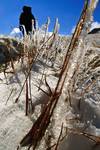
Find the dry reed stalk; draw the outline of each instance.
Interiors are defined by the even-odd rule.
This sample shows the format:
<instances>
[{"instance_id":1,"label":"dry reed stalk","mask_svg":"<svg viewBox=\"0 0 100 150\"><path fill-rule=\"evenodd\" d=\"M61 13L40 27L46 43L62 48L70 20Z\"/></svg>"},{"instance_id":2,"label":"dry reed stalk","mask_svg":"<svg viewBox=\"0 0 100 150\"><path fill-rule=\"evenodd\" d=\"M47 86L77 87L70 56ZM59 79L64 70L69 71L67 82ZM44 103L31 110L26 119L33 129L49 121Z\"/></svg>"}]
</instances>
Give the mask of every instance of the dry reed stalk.
<instances>
[{"instance_id":1,"label":"dry reed stalk","mask_svg":"<svg viewBox=\"0 0 100 150\"><path fill-rule=\"evenodd\" d=\"M28 79L26 82L26 117L28 114L29 102L28 89Z\"/></svg>"},{"instance_id":2,"label":"dry reed stalk","mask_svg":"<svg viewBox=\"0 0 100 150\"><path fill-rule=\"evenodd\" d=\"M45 42L47 38L47 35L50 22L50 18L48 16L47 21L47 22L45 26L46 26L44 38L43 42L44 41Z\"/></svg>"},{"instance_id":3,"label":"dry reed stalk","mask_svg":"<svg viewBox=\"0 0 100 150\"><path fill-rule=\"evenodd\" d=\"M58 84L58 88L57 86L56 90L59 90L59 87L61 90L65 81L68 70L68 64L71 57L74 51L77 46L79 38L80 34L81 36L82 29L83 29L86 18L88 6L88 1L85 1L85 5L80 18L75 30L75 31L72 37L70 44L68 48L68 50L66 54L64 62L62 68L64 69L62 69L60 74L61 78L59 78Z\"/></svg>"},{"instance_id":4,"label":"dry reed stalk","mask_svg":"<svg viewBox=\"0 0 100 150\"><path fill-rule=\"evenodd\" d=\"M52 36L53 34L51 44L45 49L44 50L42 54L43 57L44 53L46 55L45 64L47 64L48 59L49 55L49 51L52 47L56 39L56 37L58 33L59 28L58 19L56 19L54 27L54 30ZM44 65L42 74L39 86L40 87L44 76L45 74L45 65Z\"/></svg>"},{"instance_id":5,"label":"dry reed stalk","mask_svg":"<svg viewBox=\"0 0 100 150\"><path fill-rule=\"evenodd\" d=\"M85 93L88 93L91 89L92 87L96 82L95 78L92 82L87 85L81 93L81 97L83 97Z\"/></svg>"},{"instance_id":6,"label":"dry reed stalk","mask_svg":"<svg viewBox=\"0 0 100 150\"><path fill-rule=\"evenodd\" d=\"M48 39L48 41L51 40L48 46L47 43L45 39L44 44L46 42L45 47L41 55L42 58L45 54L46 56L46 62L48 59L49 54L47 54L51 51L50 50L54 43L56 39L56 37L58 33L59 27L58 23L58 19L56 19L53 32L52 34ZM44 38L46 39L46 37ZM52 37L52 38L51 39L51 37ZM49 38L50 38L50 39L49 40ZM43 47L42 46L42 48L43 48Z\"/></svg>"},{"instance_id":7,"label":"dry reed stalk","mask_svg":"<svg viewBox=\"0 0 100 150\"><path fill-rule=\"evenodd\" d=\"M72 128L67 128L67 133L68 131L76 134L85 136L86 137L96 143L100 144L100 137L98 136L96 136L86 132L82 132Z\"/></svg>"},{"instance_id":8,"label":"dry reed stalk","mask_svg":"<svg viewBox=\"0 0 100 150\"><path fill-rule=\"evenodd\" d=\"M6 101L6 104L4 105L7 105L7 103L9 100L12 94L14 89L12 89Z\"/></svg>"},{"instance_id":9,"label":"dry reed stalk","mask_svg":"<svg viewBox=\"0 0 100 150\"><path fill-rule=\"evenodd\" d=\"M62 134L63 128L63 122L62 124L60 134L58 138L57 145L56 143L55 150L57 150L59 145Z\"/></svg>"},{"instance_id":10,"label":"dry reed stalk","mask_svg":"<svg viewBox=\"0 0 100 150\"><path fill-rule=\"evenodd\" d=\"M7 48L8 46L8 54L10 59L11 65L12 68L14 73L15 73L14 62L11 56L11 53L10 52L12 47L10 43L8 41L7 44L8 42Z\"/></svg>"},{"instance_id":11,"label":"dry reed stalk","mask_svg":"<svg viewBox=\"0 0 100 150\"><path fill-rule=\"evenodd\" d=\"M47 150L52 150L53 147L53 150L54 150L54 148L56 145L56 143L46 149ZM63 140L66 136L65 134L61 139L60 137L59 143L59 145L62 140L63 142ZM61 132L60 131L60 133L61 133Z\"/></svg>"}]
</instances>

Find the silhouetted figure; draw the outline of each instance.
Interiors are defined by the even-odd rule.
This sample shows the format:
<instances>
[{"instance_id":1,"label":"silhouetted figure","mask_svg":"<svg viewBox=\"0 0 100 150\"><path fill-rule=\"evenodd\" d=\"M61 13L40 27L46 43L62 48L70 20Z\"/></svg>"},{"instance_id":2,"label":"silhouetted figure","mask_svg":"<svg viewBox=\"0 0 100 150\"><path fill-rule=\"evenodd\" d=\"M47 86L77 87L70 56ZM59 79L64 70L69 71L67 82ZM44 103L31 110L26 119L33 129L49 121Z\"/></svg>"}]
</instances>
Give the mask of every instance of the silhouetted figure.
<instances>
[{"instance_id":1,"label":"silhouetted figure","mask_svg":"<svg viewBox=\"0 0 100 150\"><path fill-rule=\"evenodd\" d=\"M25 34L24 31L24 29L22 25L24 25L26 30L27 35L29 32L33 32L32 31L33 26L35 30L36 28L36 22L35 18L32 13L31 11L31 7L25 6L23 8L23 12L21 13L19 21L20 25L20 30L22 31L23 35Z\"/></svg>"}]
</instances>

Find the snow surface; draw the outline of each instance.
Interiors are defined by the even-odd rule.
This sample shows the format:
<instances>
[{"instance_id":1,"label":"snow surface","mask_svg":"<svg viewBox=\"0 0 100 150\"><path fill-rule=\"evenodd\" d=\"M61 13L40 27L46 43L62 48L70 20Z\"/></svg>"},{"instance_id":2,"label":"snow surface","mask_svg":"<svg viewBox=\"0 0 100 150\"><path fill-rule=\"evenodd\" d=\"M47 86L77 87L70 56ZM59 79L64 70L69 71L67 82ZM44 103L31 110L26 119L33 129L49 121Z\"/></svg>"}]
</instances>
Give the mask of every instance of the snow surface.
<instances>
[{"instance_id":1,"label":"snow surface","mask_svg":"<svg viewBox=\"0 0 100 150\"><path fill-rule=\"evenodd\" d=\"M15 29L14 27L9 35L12 37L19 38L20 40L23 36L23 35L19 28L16 27Z\"/></svg>"},{"instance_id":2,"label":"snow surface","mask_svg":"<svg viewBox=\"0 0 100 150\"><path fill-rule=\"evenodd\" d=\"M34 65L31 74L32 96L32 100L35 107L34 112L33 114L29 116L30 117L25 116L25 87L17 104L15 104L15 101L22 87L23 83L25 79L25 76L20 66L21 64L16 62L15 67L15 74L6 74L7 78L7 80L2 72L1 74L0 72L0 91L1 89L0 98L0 150L16 150L19 144L22 139L30 129L33 124L33 123L37 118L39 115L41 110L40 105L45 104L47 99L45 101L45 97L41 91L38 91L38 89L35 85L39 85L41 77L42 77L41 73L43 72L44 64L42 61L37 61ZM85 130L87 132L100 137L100 101L96 101L92 99L88 98L89 94L91 95L91 93L87 93L87 95L85 95L84 100L80 102L80 111L77 105L78 103L81 96L80 96L82 88L78 90L77 91L73 97L73 108L69 107L69 103L65 101L67 91L66 90L67 83L59 100L56 108L54 112L53 119L52 127L49 129L53 131L54 139L54 144L57 140L61 129L62 121L64 124L64 128L70 127L77 129L81 131ZM100 45L95 47L93 42L95 42L97 46L99 42L100 44L100 35L92 36L92 38L89 34L89 36L86 40L86 46L89 51L87 54L80 72L79 73L80 77L82 74L82 81L84 81L83 88L86 83L87 85L87 81L91 83L91 79L87 80L88 76L89 75L95 75L98 71L100 68L98 67L94 69L91 69L91 64L92 64L91 60L97 55L99 56L100 52L100 48L99 47ZM59 146L59 150L100 150L100 146L94 147L93 146L95 143L84 136L72 133L67 136L66 136ZM50 87L54 88L56 85L58 78L54 76L54 74L47 77L47 80L50 86ZM67 121L67 120L72 118L72 119L76 117L76 115L80 117L81 115L81 123ZM49 66L46 66L46 74L50 74L54 73L53 69ZM87 76L83 73L84 68L89 69L90 73L90 74L87 74L87 72L85 72ZM71 70L69 70L68 78L66 79L69 79L71 75ZM46 88L44 84L42 84L42 88L46 90ZM8 101L7 100L11 92L12 90L12 93ZM81 83L81 80L79 77L79 87ZM45 149L41 147L37 150L43 150ZM72 64L71 68L74 68L74 64ZM100 82L98 77L99 84L98 87L100 87ZM88 66L89 62L91 62L90 66ZM22 148L22 150L24 150L27 148ZM95 72L97 68L97 72L95 74ZM80 49L77 51L80 51L81 47ZM98 92L98 96L100 96Z\"/></svg>"},{"instance_id":3,"label":"snow surface","mask_svg":"<svg viewBox=\"0 0 100 150\"><path fill-rule=\"evenodd\" d=\"M0 87L1 91L0 98L0 137L0 150L16 150L17 148L17 147L22 139L29 130L34 122L31 121L36 120L39 112L38 110L36 116L35 117L30 119L30 117L25 116L25 88L24 91L22 93L20 98L18 104L15 103L15 101L21 89L22 85L25 80L25 76L21 70L20 69L20 65L16 63L16 67L17 73L15 74L9 74L7 75L7 79L5 79L5 77L3 73L0 73ZM38 91L38 88L35 86L34 85L40 82L42 70L41 71L41 67L43 68L42 64L41 63L37 63L33 68L32 74L32 78L31 82L32 86L32 98L34 106L44 104L44 98L41 99L40 100L42 91ZM55 86L55 83L57 79L55 77L51 76L51 80L49 80L49 84ZM13 91L8 101L7 100L12 90L14 90ZM47 88L45 86L41 86L45 89ZM46 72L50 73L50 70L46 71Z\"/></svg>"}]
</instances>

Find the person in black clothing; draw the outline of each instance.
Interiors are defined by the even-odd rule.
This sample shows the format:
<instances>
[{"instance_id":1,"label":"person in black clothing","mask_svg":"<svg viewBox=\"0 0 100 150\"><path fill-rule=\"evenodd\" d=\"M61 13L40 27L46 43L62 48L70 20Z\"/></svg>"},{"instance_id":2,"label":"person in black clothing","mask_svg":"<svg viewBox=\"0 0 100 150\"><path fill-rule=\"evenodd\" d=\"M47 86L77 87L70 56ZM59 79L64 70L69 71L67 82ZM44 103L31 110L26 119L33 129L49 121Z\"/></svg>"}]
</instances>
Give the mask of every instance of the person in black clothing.
<instances>
[{"instance_id":1,"label":"person in black clothing","mask_svg":"<svg viewBox=\"0 0 100 150\"><path fill-rule=\"evenodd\" d=\"M36 28L36 22L35 18L32 13L31 11L31 7L25 6L23 7L23 11L20 16L19 22L20 26L19 27L23 34L24 36L24 33L25 35L24 30L22 25L24 25L25 29L26 29L26 33L29 34L29 32L33 32L32 31L33 26L35 30Z\"/></svg>"}]
</instances>

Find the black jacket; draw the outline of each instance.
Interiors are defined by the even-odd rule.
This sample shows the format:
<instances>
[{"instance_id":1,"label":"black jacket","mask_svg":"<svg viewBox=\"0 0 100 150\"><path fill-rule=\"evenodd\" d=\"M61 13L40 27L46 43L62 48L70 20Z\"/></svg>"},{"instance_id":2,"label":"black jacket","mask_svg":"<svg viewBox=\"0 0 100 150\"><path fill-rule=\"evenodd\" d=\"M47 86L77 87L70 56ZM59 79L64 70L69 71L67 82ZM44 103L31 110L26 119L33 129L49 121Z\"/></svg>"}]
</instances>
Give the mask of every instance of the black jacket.
<instances>
[{"instance_id":1,"label":"black jacket","mask_svg":"<svg viewBox=\"0 0 100 150\"><path fill-rule=\"evenodd\" d=\"M23 11L20 16L19 23L20 25L24 25L26 30L27 34L32 31L32 20L34 20L34 27L36 30L36 22L35 18L31 12L31 7L25 6L23 7Z\"/></svg>"}]
</instances>

